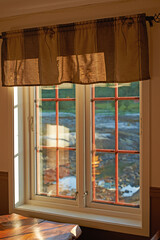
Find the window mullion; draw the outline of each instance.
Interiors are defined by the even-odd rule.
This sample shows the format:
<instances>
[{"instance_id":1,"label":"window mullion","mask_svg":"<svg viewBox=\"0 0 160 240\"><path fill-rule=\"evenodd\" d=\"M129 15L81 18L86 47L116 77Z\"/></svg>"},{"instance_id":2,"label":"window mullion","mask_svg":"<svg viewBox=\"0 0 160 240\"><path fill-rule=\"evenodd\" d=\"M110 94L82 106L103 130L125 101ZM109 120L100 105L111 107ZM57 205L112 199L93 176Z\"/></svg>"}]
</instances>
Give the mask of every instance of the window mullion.
<instances>
[{"instance_id":1,"label":"window mullion","mask_svg":"<svg viewBox=\"0 0 160 240\"><path fill-rule=\"evenodd\" d=\"M30 198L34 199L35 193L37 190L37 181L39 181L37 174L36 164L37 166L37 160L35 160L36 153L39 158L39 152L37 148L36 149L36 144L37 140L39 146L39 140L37 135L35 135L37 131L35 123L37 115L37 111L39 110L37 107L37 103L35 100L36 91L38 91L38 89L32 88L25 88L24 90L23 88L24 108L25 108L24 115L25 122L28 118L30 124L25 124L24 131L24 147L25 167L26 171L25 172L25 185L26 189L25 194L26 200L25 198L26 203ZM33 122L31 120L32 118Z\"/></svg>"},{"instance_id":2,"label":"window mullion","mask_svg":"<svg viewBox=\"0 0 160 240\"><path fill-rule=\"evenodd\" d=\"M59 139L58 134L59 118L59 109L58 94L58 87L57 85L55 89L56 105L56 196L60 195L59 194L59 156L58 141L58 137Z\"/></svg>"},{"instance_id":3,"label":"window mullion","mask_svg":"<svg viewBox=\"0 0 160 240\"><path fill-rule=\"evenodd\" d=\"M93 100L92 103L92 196L93 202L96 198L96 193L95 191L96 187L96 174L95 163L96 159L95 148L95 100ZM92 89L92 99L96 98L95 97L95 86L93 86Z\"/></svg>"},{"instance_id":4,"label":"window mullion","mask_svg":"<svg viewBox=\"0 0 160 240\"><path fill-rule=\"evenodd\" d=\"M77 180L78 200L78 205L81 209L82 208L85 206L85 200L83 196L85 191L85 151L84 153L85 149L85 96L84 91L85 87L83 86L78 86L80 85L76 86L76 153L77 165L76 172L77 176Z\"/></svg>"},{"instance_id":5,"label":"window mullion","mask_svg":"<svg viewBox=\"0 0 160 240\"><path fill-rule=\"evenodd\" d=\"M115 87L115 203L118 203L119 202L118 185L118 85L116 82Z\"/></svg>"},{"instance_id":6,"label":"window mullion","mask_svg":"<svg viewBox=\"0 0 160 240\"><path fill-rule=\"evenodd\" d=\"M36 152L36 156L37 154L36 161L36 181L37 179L36 186L36 190L37 194L40 194L40 161L39 163L40 160L39 154L40 155L39 149L40 151L39 136L39 101L38 102L37 100L39 100L39 88L37 86L36 88L36 147L37 145Z\"/></svg>"},{"instance_id":7,"label":"window mullion","mask_svg":"<svg viewBox=\"0 0 160 240\"><path fill-rule=\"evenodd\" d=\"M92 154L92 143L93 145L92 137L93 133L92 132L93 128L91 126L92 120L92 116L91 99L91 86L86 86L85 97L86 95L85 108L86 106L85 113L85 124L86 122L85 131L85 141L86 139L85 148L85 158L86 160L85 165L86 169L85 173L86 179L86 189L88 193L87 198L86 196L87 207L91 203L93 195L92 190L92 168L90 162L91 164Z\"/></svg>"}]
</instances>

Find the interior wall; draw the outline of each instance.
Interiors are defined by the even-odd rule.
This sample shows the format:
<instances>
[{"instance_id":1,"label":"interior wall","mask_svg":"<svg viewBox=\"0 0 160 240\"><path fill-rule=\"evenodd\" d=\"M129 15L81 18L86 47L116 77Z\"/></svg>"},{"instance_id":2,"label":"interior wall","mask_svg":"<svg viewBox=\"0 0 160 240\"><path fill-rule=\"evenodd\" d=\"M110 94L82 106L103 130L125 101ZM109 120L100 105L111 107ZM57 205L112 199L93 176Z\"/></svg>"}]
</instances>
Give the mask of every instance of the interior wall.
<instances>
[{"instance_id":1,"label":"interior wall","mask_svg":"<svg viewBox=\"0 0 160 240\"><path fill-rule=\"evenodd\" d=\"M13 89L3 88L2 87L0 83L0 171L5 172L9 172L11 161L13 155L12 142L12 135L13 137L12 131L12 127L11 129L12 123L11 121L12 117L12 95L11 93ZM1 67L1 63L0 65Z\"/></svg>"},{"instance_id":2,"label":"interior wall","mask_svg":"<svg viewBox=\"0 0 160 240\"><path fill-rule=\"evenodd\" d=\"M150 28L150 72L151 76L150 89L150 118L151 124L150 133L150 148L151 150L150 165L151 187L160 187L160 158L159 154L160 144L159 135L160 137L160 107L159 109L160 101L160 24L155 24L153 28Z\"/></svg>"},{"instance_id":3,"label":"interior wall","mask_svg":"<svg viewBox=\"0 0 160 240\"><path fill-rule=\"evenodd\" d=\"M85 20L115 16L126 15L145 12L149 15L160 12L160 1L158 0L150 1L152 0L133 0L127 1L99 4L74 8L63 9L41 13L17 16L4 19L0 19L0 32L11 30L39 26L52 25L62 23L66 23ZM150 50L150 71L151 75L150 88L150 130L151 136L150 141L151 159L150 157L151 164L150 171L151 187L160 187L160 173L159 175L160 163L159 155L160 143L159 139L160 133L160 129L159 125L160 121L160 110L159 106L160 100L160 34L160 24L155 24L151 29L149 26ZM0 161L0 171L9 171L9 164L11 161L13 153L12 144L12 139L13 135L11 131L12 117L12 100L12 89L0 87L0 150L1 154Z\"/></svg>"}]
</instances>

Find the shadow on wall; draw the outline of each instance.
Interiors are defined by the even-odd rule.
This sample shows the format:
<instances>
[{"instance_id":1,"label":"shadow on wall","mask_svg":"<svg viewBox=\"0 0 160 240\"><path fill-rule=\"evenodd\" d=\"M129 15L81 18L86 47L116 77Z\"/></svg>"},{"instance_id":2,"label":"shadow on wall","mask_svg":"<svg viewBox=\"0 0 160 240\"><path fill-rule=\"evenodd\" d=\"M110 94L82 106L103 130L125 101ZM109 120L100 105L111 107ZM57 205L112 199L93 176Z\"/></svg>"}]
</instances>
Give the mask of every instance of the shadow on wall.
<instances>
[{"instance_id":1,"label":"shadow on wall","mask_svg":"<svg viewBox=\"0 0 160 240\"><path fill-rule=\"evenodd\" d=\"M9 206L8 191L8 173L6 172L0 172L0 215L7 214L9 213Z\"/></svg>"},{"instance_id":2,"label":"shadow on wall","mask_svg":"<svg viewBox=\"0 0 160 240\"><path fill-rule=\"evenodd\" d=\"M148 240L151 238L140 236L138 236L126 234L114 232L107 231L96 229L84 227L81 227L82 233L82 235L77 239L82 240L87 240L91 239L92 240L96 240L101 239L101 240L105 239L114 240Z\"/></svg>"}]
</instances>

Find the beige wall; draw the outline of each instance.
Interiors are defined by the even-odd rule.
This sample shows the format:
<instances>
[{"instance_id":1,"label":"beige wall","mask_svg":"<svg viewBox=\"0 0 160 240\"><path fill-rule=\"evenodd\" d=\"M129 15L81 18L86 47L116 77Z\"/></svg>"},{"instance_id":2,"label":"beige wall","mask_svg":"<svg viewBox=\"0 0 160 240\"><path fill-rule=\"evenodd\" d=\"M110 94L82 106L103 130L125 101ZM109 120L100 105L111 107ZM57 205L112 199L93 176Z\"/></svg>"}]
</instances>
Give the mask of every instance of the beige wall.
<instances>
[{"instance_id":1,"label":"beige wall","mask_svg":"<svg viewBox=\"0 0 160 240\"><path fill-rule=\"evenodd\" d=\"M0 171L8 171L9 167L9 158L11 158L10 154L9 156L10 149L10 145L8 145L9 141L9 137L8 136L10 135L9 130L9 122L10 114L8 110L9 105L8 96L8 92L7 88L4 88L0 87Z\"/></svg>"},{"instance_id":2,"label":"beige wall","mask_svg":"<svg viewBox=\"0 0 160 240\"><path fill-rule=\"evenodd\" d=\"M100 18L146 12L148 16L160 12L160 0L132 0L130 1L123 1L115 3L101 4L90 6L86 6L77 8L73 8L57 10L44 13L39 13L22 16L15 17L4 19L0 19L0 32L9 30L14 29L25 28L37 26L53 25L59 23L65 23L83 20ZM150 169L151 181L151 187L160 187L160 158L159 154L160 144L160 97L160 24L154 24L154 27L150 28L149 26L150 50L150 71L151 75L150 88L150 119L151 123L150 128L151 137L150 141L151 151L151 165ZM0 161L0 171L9 171L9 163L12 158L12 150L11 152L12 144L11 134L12 114L11 95L12 89L2 88L0 85L0 154L1 152Z\"/></svg>"},{"instance_id":3,"label":"beige wall","mask_svg":"<svg viewBox=\"0 0 160 240\"><path fill-rule=\"evenodd\" d=\"M153 29L150 29L151 36L150 39L150 73L152 78L150 88L151 88L150 95L150 105L151 127L150 131L151 135L151 140L150 144L151 148L151 157L150 161L151 171L150 170L151 176L151 186L154 187L160 187L160 157L159 153L160 145L160 97L160 25L156 24Z\"/></svg>"}]
</instances>

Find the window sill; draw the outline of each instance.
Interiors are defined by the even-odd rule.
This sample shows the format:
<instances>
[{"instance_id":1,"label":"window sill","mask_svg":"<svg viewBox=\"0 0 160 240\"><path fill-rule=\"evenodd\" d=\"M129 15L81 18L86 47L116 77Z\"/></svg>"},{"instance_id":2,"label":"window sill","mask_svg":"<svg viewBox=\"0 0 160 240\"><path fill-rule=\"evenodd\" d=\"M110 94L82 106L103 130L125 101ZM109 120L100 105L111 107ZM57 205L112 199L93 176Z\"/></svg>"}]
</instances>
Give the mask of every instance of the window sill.
<instances>
[{"instance_id":1,"label":"window sill","mask_svg":"<svg viewBox=\"0 0 160 240\"><path fill-rule=\"evenodd\" d=\"M25 204L13 209L13 212L24 215L46 219L59 222L64 222L77 224L81 226L94 228L111 231L126 233L128 234L141 235L147 236L148 232L143 229L142 226L141 220L125 218L121 218L105 216L97 215L89 213L80 212L50 208L39 206L32 205L28 204Z\"/></svg>"}]
</instances>

